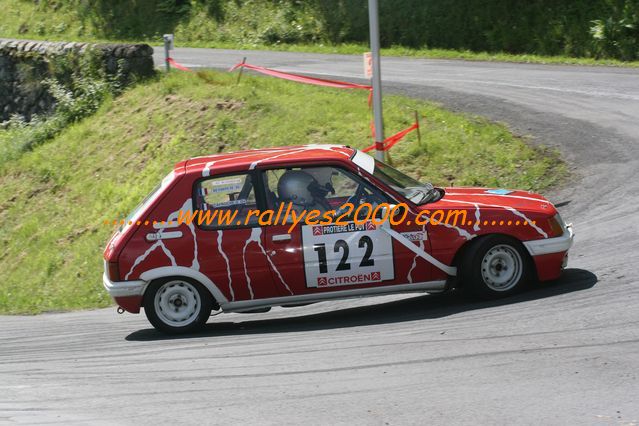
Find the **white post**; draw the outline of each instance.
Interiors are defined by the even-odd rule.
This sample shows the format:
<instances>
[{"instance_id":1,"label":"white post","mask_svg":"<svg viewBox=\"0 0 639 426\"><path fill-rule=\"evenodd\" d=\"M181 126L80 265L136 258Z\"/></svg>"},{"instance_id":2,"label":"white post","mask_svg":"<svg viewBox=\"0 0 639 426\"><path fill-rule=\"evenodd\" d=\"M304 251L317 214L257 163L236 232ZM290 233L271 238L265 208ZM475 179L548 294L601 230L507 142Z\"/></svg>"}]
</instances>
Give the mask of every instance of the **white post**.
<instances>
[{"instance_id":1,"label":"white post","mask_svg":"<svg viewBox=\"0 0 639 426\"><path fill-rule=\"evenodd\" d=\"M174 37L173 34L164 34L163 37L164 42L165 60L166 72L170 72L170 65L169 61L170 55L170 51L173 50Z\"/></svg>"},{"instance_id":2,"label":"white post","mask_svg":"<svg viewBox=\"0 0 639 426\"><path fill-rule=\"evenodd\" d=\"M384 160L384 151L380 150L380 145L384 140L384 130L383 123L382 100L381 75L380 46L378 4L378 0L368 0L369 16L370 42L371 47L373 67L373 76L372 80L373 94L373 106L375 133L375 137L376 149L375 158L382 161Z\"/></svg>"}]
</instances>

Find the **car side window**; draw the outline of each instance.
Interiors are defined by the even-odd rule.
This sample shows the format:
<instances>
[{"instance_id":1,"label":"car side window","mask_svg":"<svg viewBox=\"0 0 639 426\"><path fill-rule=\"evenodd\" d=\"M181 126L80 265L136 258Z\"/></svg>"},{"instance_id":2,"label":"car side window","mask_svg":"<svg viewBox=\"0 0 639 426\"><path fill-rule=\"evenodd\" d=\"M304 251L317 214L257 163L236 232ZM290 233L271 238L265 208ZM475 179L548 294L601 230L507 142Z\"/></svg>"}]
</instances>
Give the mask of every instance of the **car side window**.
<instances>
[{"instance_id":1,"label":"car side window","mask_svg":"<svg viewBox=\"0 0 639 426\"><path fill-rule=\"evenodd\" d=\"M252 174L236 174L209 178L198 182L195 189L195 202L196 210L202 213L205 219L211 218L208 222L200 221L199 225L204 228L212 229L223 228L229 228L241 226L253 226L257 224L257 215L249 215L250 210L257 210L257 205Z\"/></svg>"},{"instance_id":2,"label":"car side window","mask_svg":"<svg viewBox=\"0 0 639 426\"><path fill-rule=\"evenodd\" d=\"M339 209L345 202L352 202L356 207L363 202L368 202L374 205L386 201L386 197L379 191L373 188L362 179L338 167L326 166L322 167L295 167L283 169L273 169L265 171L264 178L267 203L268 208L277 210L280 204L293 203L293 208L300 210L318 209L322 212Z\"/></svg>"},{"instance_id":3,"label":"car side window","mask_svg":"<svg viewBox=\"0 0 639 426\"><path fill-rule=\"evenodd\" d=\"M269 169L264 172L264 178L266 194L266 202L267 208L272 209L278 208L279 200L277 193L277 188L279 180L283 174L287 169Z\"/></svg>"}]
</instances>

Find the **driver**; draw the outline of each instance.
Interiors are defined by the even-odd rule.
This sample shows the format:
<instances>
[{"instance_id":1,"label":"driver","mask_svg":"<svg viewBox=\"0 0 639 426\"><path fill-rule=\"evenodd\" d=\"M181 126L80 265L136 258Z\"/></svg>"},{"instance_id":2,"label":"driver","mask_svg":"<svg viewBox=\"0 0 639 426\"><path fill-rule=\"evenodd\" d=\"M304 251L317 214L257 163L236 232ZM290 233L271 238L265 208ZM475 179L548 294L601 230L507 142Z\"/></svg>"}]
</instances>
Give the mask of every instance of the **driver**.
<instances>
[{"instance_id":1,"label":"driver","mask_svg":"<svg viewBox=\"0 0 639 426\"><path fill-rule=\"evenodd\" d=\"M319 210L321 214L332 209L326 198L327 194L331 191L327 186L319 184L317 180L310 174L304 171L298 170L287 170L280 178L277 186L277 190L280 202L288 204L290 201L294 209L298 212L314 210Z\"/></svg>"},{"instance_id":2,"label":"driver","mask_svg":"<svg viewBox=\"0 0 639 426\"><path fill-rule=\"evenodd\" d=\"M305 171L315 178L317 182L322 188L326 188L331 194L335 194L335 190L332 181L332 177L339 173L331 167L315 167L311 168L305 169Z\"/></svg>"}]
</instances>

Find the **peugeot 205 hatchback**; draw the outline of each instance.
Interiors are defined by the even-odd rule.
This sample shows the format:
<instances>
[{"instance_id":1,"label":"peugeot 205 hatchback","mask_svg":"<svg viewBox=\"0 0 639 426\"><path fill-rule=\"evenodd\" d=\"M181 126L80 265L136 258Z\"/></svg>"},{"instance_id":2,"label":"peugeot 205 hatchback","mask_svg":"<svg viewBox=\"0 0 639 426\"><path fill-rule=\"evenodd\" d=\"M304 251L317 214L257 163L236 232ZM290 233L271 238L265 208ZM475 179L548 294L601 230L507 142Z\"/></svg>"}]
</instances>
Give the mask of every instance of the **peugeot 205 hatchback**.
<instances>
[{"instance_id":1,"label":"peugeot 205 hatchback","mask_svg":"<svg viewBox=\"0 0 639 426\"><path fill-rule=\"evenodd\" d=\"M126 222L110 239L104 252L104 286L121 309L138 314L142 306L152 326L169 333L190 332L205 324L212 311L241 312L266 310L273 306L294 305L331 300L403 292L442 292L454 288L486 299L510 295L531 282L553 280L561 275L573 237L571 226L564 223L553 205L540 195L524 191L480 188L438 188L415 180L364 153L345 146L313 145L242 151L196 158L180 162L129 216ZM301 221L294 226L295 217L303 212L316 211L315 220ZM190 216L214 213L215 220L184 220ZM452 216L459 219L452 223L434 219ZM350 202L355 209L345 208Z\"/></svg>"}]
</instances>

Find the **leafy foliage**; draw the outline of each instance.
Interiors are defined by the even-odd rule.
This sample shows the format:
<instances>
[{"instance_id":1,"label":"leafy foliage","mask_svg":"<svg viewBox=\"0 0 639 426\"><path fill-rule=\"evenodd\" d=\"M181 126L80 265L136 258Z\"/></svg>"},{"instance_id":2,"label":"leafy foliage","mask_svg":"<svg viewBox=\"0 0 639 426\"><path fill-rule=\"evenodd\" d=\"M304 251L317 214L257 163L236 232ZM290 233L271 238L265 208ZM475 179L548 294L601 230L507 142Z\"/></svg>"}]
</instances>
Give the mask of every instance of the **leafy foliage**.
<instances>
[{"instance_id":1,"label":"leafy foliage","mask_svg":"<svg viewBox=\"0 0 639 426\"><path fill-rule=\"evenodd\" d=\"M592 21L592 25L590 32L593 38L594 52L597 57L605 57L610 56L624 60L631 60L639 58L639 2L631 0L627 0L622 2L614 1L609 1L610 5L611 15L604 19L597 19Z\"/></svg>"},{"instance_id":2,"label":"leafy foliage","mask_svg":"<svg viewBox=\"0 0 639 426\"><path fill-rule=\"evenodd\" d=\"M0 133L0 169L5 162L15 158L54 137L68 126L73 123L96 112L102 103L108 98L121 92L124 75L120 72L113 76L107 75L97 61L97 52L88 52L83 55L69 55L53 57L49 61L50 77L43 82L51 96L55 99L55 109L53 114L46 116L34 116L28 122L19 116L14 116L7 122L2 124L6 130Z\"/></svg>"},{"instance_id":3,"label":"leafy foliage","mask_svg":"<svg viewBox=\"0 0 639 426\"><path fill-rule=\"evenodd\" d=\"M368 39L367 0L135 0L125 1L97 0L90 2L79 0L38 1L29 6L48 19L38 20L26 8L24 0L6 0L14 5L4 19L0 16L0 33L56 37L90 37L114 40L157 40L163 33L172 32L183 42L216 42L249 45L295 43L366 43ZM546 0L380 0L381 39L384 46L450 49L519 54L561 55L632 60L639 59L639 39L638 28L639 0L574 0L568 1ZM47 17L53 11L53 20Z\"/></svg>"}]
</instances>

